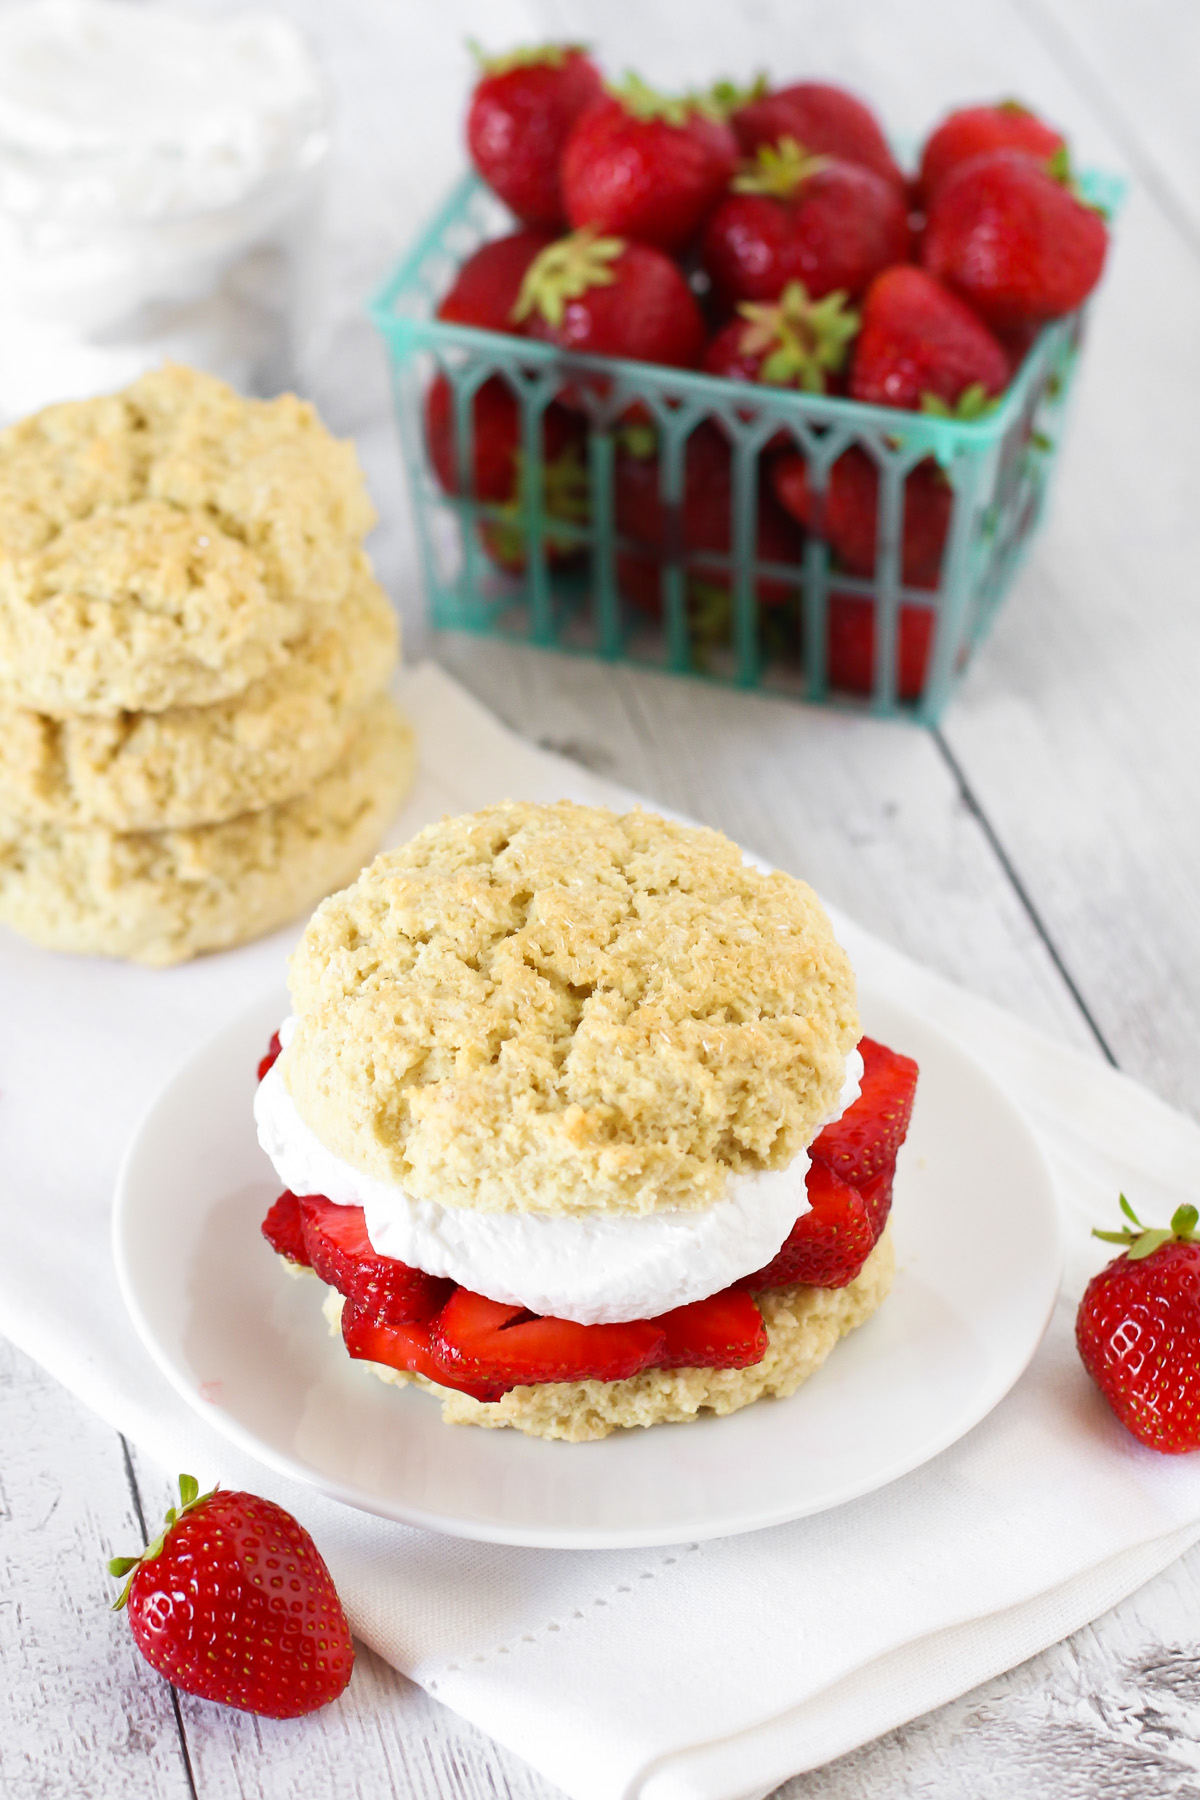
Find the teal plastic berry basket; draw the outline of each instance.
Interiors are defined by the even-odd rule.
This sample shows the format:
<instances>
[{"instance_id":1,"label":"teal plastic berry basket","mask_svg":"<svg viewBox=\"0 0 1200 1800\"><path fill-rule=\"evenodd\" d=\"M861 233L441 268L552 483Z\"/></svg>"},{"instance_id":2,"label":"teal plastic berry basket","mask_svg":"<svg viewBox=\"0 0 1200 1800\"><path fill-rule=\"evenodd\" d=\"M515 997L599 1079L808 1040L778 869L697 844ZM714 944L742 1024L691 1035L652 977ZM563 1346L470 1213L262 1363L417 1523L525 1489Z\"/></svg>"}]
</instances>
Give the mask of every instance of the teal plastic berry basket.
<instances>
[{"instance_id":1,"label":"teal plastic berry basket","mask_svg":"<svg viewBox=\"0 0 1200 1800\"><path fill-rule=\"evenodd\" d=\"M978 421L964 422L616 359L568 355L548 343L438 321L434 311L463 260L487 239L514 229L508 214L476 177L467 176L371 303L370 313L386 344L433 625L502 638L935 723L1008 590L1044 513L1082 333L1082 314L1071 315L1042 330L997 408ZM520 438L518 494L501 505L474 494L474 427L481 388L498 380L514 398ZM785 562L761 554L768 463L784 449L802 454L818 528L799 532ZM729 509L729 520L696 522L683 497L693 433L715 424L728 440L727 481L703 503ZM846 556L829 473L849 451L870 489L866 555ZM650 455L657 482L655 541L623 535L628 457ZM545 454L566 388L578 415L575 469L547 476ZM439 375L454 470L435 473L427 439L426 398ZM933 569L914 570L919 491L940 487ZM1080 183L1087 198L1114 216L1125 190L1119 178L1091 172Z\"/></svg>"}]
</instances>

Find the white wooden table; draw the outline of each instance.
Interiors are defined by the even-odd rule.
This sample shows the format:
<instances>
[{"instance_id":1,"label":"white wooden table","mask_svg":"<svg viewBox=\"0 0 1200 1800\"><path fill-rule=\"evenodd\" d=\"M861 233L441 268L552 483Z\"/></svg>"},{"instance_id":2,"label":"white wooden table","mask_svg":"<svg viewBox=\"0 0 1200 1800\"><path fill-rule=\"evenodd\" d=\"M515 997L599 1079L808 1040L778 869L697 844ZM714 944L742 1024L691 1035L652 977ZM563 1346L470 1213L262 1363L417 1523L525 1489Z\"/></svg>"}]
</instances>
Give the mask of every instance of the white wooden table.
<instances>
[{"instance_id":1,"label":"white wooden table","mask_svg":"<svg viewBox=\"0 0 1200 1800\"><path fill-rule=\"evenodd\" d=\"M1200 10L1183 0L870 0L843 7L785 0L421 0L275 0L317 38L343 102L332 224L330 322L315 394L335 428L358 434L384 520L375 547L381 570L407 615L410 652L434 653L517 730L740 837L910 952L1140 1078L1185 1109L1200 1107L1200 118ZM462 639L426 641L379 356L359 303L457 170L467 34L498 47L556 37L590 40L616 70L630 63L669 86L768 67L780 75L828 74L875 98L894 132L914 139L950 103L1018 93L1069 130L1083 158L1129 169L1135 185L1095 324L1051 520L995 632L938 734ZM107 1617L102 1564L166 1504L166 1480L27 1360L0 1345L0 1796L18 1800L420 1795L430 1800L550 1800L548 1784L366 1654L344 1700L310 1720L276 1726L171 1695ZM1200 1549L1091 1628L973 1694L782 1790L817 1800L962 1800L1141 1800L1200 1795Z\"/></svg>"}]
</instances>

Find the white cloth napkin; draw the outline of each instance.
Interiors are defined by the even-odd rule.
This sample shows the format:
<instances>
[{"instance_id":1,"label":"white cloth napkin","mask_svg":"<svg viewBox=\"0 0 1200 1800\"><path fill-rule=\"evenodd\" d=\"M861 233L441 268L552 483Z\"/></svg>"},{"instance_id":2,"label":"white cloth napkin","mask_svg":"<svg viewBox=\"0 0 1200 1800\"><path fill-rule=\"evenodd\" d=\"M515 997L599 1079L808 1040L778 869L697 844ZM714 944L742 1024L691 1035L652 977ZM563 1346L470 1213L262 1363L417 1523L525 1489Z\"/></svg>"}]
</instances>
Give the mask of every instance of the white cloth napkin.
<instances>
[{"instance_id":1,"label":"white cloth napkin","mask_svg":"<svg viewBox=\"0 0 1200 1800\"><path fill-rule=\"evenodd\" d=\"M1087 1233L1125 1187L1156 1217L1200 1191L1200 1130L1133 1083L940 979L839 917L837 927L861 975L961 1039L1024 1106L1054 1167L1067 1217L1068 1273L1064 1300L1027 1376L984 1423L932 1463L873 1495L816 1518L744 1537L663 1551L539 1552L465 1543L388 1524L295 1487L233 1451L174 1395L134 1336L117 1294L109 1252L109 1198L123 1143L162 1080L202 1037L280 976L295 931L166 973L41 953L5 934L0 941L0 1221L0 1328L164 1465L273 1495L306 1522L330 1563L357 1634L399 1669L518 1753L578 1800L741 1800L833 1757L1009 1668L1101 1613L1200 1538L1200 1456L1167 1459L1141 1448L1116 1425L1083 1374L1072 1345L1072 1308L1087 1274L1108 1255ZM623 791L513 737L435 667L409 674L403 696L421 736L422 774L395 837L434 817L507 797L628 802Z\"/></svg>"}]
</instances>

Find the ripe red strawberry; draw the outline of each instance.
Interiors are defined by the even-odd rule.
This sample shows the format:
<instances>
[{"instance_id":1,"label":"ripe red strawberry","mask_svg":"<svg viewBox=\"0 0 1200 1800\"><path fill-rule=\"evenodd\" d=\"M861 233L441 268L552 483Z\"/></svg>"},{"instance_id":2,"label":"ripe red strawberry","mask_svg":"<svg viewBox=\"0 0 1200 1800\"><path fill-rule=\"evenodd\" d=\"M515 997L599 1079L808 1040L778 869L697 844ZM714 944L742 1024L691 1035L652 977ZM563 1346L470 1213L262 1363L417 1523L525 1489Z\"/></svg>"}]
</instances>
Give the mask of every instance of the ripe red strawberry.
<instances>
[{"instance_id":1,"label":"ripe red strawberry","mask_svg":"<svg viewBox=\"0 0 1200 1800\"><path fill-rule=\"evenodd\" d=\"M1145 1229L1122 1194L1121 1207L1134 1229L1093 1233L1106 1241L1126 1244L1129 1248L1089 1282L1077 1313L1076 1342L1085 1366L1121 1422L1150 1448L1175 1455L1200 1449L1200 1240L1197 1236L1198 1212L1192 1204L1178 1207L1168 1228Z\"/></svg>"},{"instance_id":2,"label":"ripe red strawberry","mask_svg":"<svg viewBox=\"0 0 1200 1800\"><path fill-rule=\"evenodd\" d=\"M894 1167L897 1155L909 1128L919 1072L917 1062L868 1037L863 1037L858 1047L864 1064L860 1095L839 1120L825 1127L810 1147L813 1162L824 1162L847 1183L860 1189Z\"/></svg>"},{"instance_id":3,"label":"ripe red strawberry","mask_svg":"<svg viewBox=\"0 0 1200 1800\"><path fill-rule=\"evenodd\" d=\"M270 1038L267 1051L257 1064L257 1079L261 1082L282 1052L282 1047L279 1033L275 1032Z\"/></svg>"},{"instance_id":4,"label":"ripe red strawberry","mask_svg":"<svg viewBox=\"0 0 1200 1800\"><path fill-rule=\"evenodd\" d=\"M876 607L872 598L836 592L830 594L827 632L826 669L829 686L847 693L866 696L873 695L876 671ZM936 618L931 608L922 605L904 604L900 609L895 678L895 696L903 702L916 702L922 697Z\"/></svg>"},{"instance_id":5,"label":"ripe red strawberry","mask_svg":"<svg viewBox=\"0 0 1200 1800\"><path fill-rule=\"evenodd\" d=\"M337 1205L321 1196L305 1196L299 1201L308 1260L320 1279L352 1301L357 1310L378 1323L396 1326L433 1317L449 1296L454 1284L377 1253L368 1238L363 1208Z\"/></svg>"},{"instance_id":6,"label":"ripe red strawberry","mask_svg":"<svg viewBox=\"0 0 1200 1800\"><path fill-rule=\"evenodd\" d=\"M565 350L636 359L678 367L695 367L703 351L705 331L699 308L678 266L660 251L646 244L598 235L587 226L552 244L529 268L513 318L529 335L558 345Z\"/></svg>"},{"instance_id":7,"label":"ripe red strawberry","mask_svg":"<svg viewBox=\"0 0 1200 1800\"><path fill-rule=\"evenodd\" d=\"M520 403L503 377L494 375L483 382L472 399L472 451L471 485L474 499L500 505L509 504L518 496L522 462L523 429ZM437 375L426 394L426 440L433 469L444 491L453 494L461 493L454 391L447 376ZM582 445L584 427L576 415L553 402L542 415L541 448L543 464L548 468Z\"/></svg>"},{"instance_id":8,"label":"ripe red strawberry","mask_svg":"<svg viewBox=\"0 0 1200 1800\"><path fill-rule=\"evenodd\" d=\"M770 1265L744 1278L736 1285L751 1292L794 1284L834 1288L844 1287L858 1275L877 1239L865 1200L858 1190L841 1180L826 1163L813 1162L808 1172L807 1189L811 1210L801 1216Z\"/></svg>"},{"instance_id":9,"label":"ripe red strawberry","mask_svg":"<svg viewBox=\"0 0 1200 1800\"><path fill-rule=\"evenodd\" d=\"M881 269L909 257L910 237L906 206L894 187L862 165L806 154L791 137L776 146L763 145L754 164L735 177L732 191L710 215L701 240L701 258L719 305L730 307L742 300L775 300L793 280L802 282L811 298L818 299L838 289L851 298L861 292Z\"/></svg>"},{"instance_id":10,"label":"ripe red strawberry","mask_svg":"<svg viewBox=\"0 0 1200 1800\"><path fill-rule=\"evenodd\" d=\"M743 1368L761 1361L769 1344L761 1314L748 1293L737 1288L730 1288L708 1298L664 1313L651 1322L662 1331L666 1346L655 1356L655 1368Z\"/></svg>"},{"instance_id":11,"label":"ripe red strawberry","mask_svg":"<svg viewBox=\"0 0 1200 1800\"><path fill-rule=\"evenodd\" d=\"M341 1330L346 1350L352 1358L376 1363L400 1372L418 1375L444 1386L463 1392L480 1401L489 1402L501 1399L512 1383L475 1378L455 1367L441 1356L431 1333L431 1321L419 1321L389 1326L347 1300L341 1316Z\"/></svg>"},{"instance_id":12,"label":"ripe red strawberry","mask_svg":"<svg viewBox=\"0 0 1200 1800\"><path fill-rule=\"evenodd\" d=\"M1018 151L1044 163L1067 149L1065 138L1019 102L1008 100L993 104L955 110L931 133L923 149L917 187L921 198L927 202L948 173L970 158L1002 149Z\"/></svg>"},{"instance_id":13,"label":"ripe red strawberry","mask_svg":"<svg viewBox=\"0 0 1200 1800\"><path fill-rule=\"evenodd\" d=\"M559 180L561 154L578 115L602 92L601 74L578 46L545 45L490 59L482 58L482 75L474 90L467 117L466 134L469 153L478 172L521 221L532 226L558 227L564 217Z\"/></svg>"},{"instance_id":14,"label":"ripe red strawberry","mask_svg":"<svg viewBox=\"0 0 1200 1800\"><path fill-rule=\"evenodd\" d=\"M932 198L922 242L921 261L930 272L960 294L997 331L1058 318L1080 306L1097 284L1104 266L1109 233L1101 216L1075 196L1066 182L1019 151L1006 150L971 159L946 175Z\"/></svg>"},{"instance_id":15,"label":"ripe red strawberry","mask_svg":"<svg viewBox=\"0 0 1200 1800\"><path fill-rule=\"evenodd\" d=\"M661 497L661 464L654 450L642 455L625 445L618 450L614 478L616 527L625 545L618 557L618 576L622 591L640 610L657 618L663 609L663 565L675 555L686 562L688 598L694 627L710 638L728 632L731 580L729 560L733 538L733 458L727 437L705 421L689 437L684 460L684 491L681 507L668 506ZM799 567L802 545L800 533L763 481L759 488L754 556L756 561ZM762 574L754 587L759 604L768 608L780 606L796 591L796 582Z\"/></svg>"},{"instance_id":16,"label":"ripe red strawberry","mask_svg":"<svg viewBox=\"0 0 1200 1800\"><path fill-rule=\"evenodd\" d=\"M136 1644L150 1665L183 1692L273 1718L295 1718L330 1703L347 1687L355 1654L347 1621L327 1567L308 1532L280 1506L250 1494L215 1489L201 1496L193 1476L180 1476L180 1507L168 1509L163 1533L138 1558L116 1557L107 1566L114 1577L130 1576L115 1606L127 1607Z\"/></svg>"},{"instance_id":17,"label":"ripe red strawberry","mask_svg":"<svg viewBox=\"0 0 1200 1800\"><path fill-rule=\"evenodd\" d=\"M301 1267L311 1267L311 1260L305 1243L300 1198L286 1190L273 1203L261 1225L261 1232L274 1251Z\"/></svg>"},{"instance_id":18,"label":"ripe red strawberry","mask_svg":"<svg viewBox=\"0 0 1200 1800\"><path fill-rule=\"evenodd\" d=\"M798 452L778 457L771 465L771 478L776 496L790 514L817 535L826 538L846 572L861 576L875 573L877 549L879 471L873 460L856 445L839 458L830 469L827 490L823 497L813 490L806 458ZM953 492L946 477L932 458L917 464L905 482L902 564L903 585L921 588L936 588L953 507Z\"/></svg>"},{"instance_id":19,"label":"ripe red strawberry","mask_svg":"<svg viewBox=\"0 0 1200 1800\"><path fill-rule=\"evenodd\" d=\"M577 431L555 457L542 465L542 503L548 522L542 537L544 556L551 567L559 568L586 554L586 543L581 533L591 520L590 479L580 422L576 416ZM510 574L522 574L528 563L527 493L528 478L522 452L517 453L518 476L517 489L511 500L502 504L503 518L482 520L477 523L478 536L491 561ZM574 416L554 404L546 412L561 412L565 418Z\"/></svg>"},{"instance_id":20,"label":"ripe red strawberry","mask_svg":"<svg viewBox=\"0 0 1200 1800\"><path fill-rule=\"evenodd\" d=\"M1009 380L1009 359L1000 343L970 308L923 269L898 265L877 276L866 293L849 379L851 397L872 404L967 418L978 417L991 398L1002 392Z\"/></svg>"},{"instance_id":21,"label":"ripe red strawberry","mask_svg":"<svg viewBox=\"0 0 1200 1800\"><path fill-rule=\"evenodd\" d=\"M545 229L526 229L485 243L460 266L451 287L438 305L437 317L443 321L502 332L515 332L512 316L528 266L554 239L554 233Z\"/></svg>"},{"instance_id":22,"label":"ripe red strawberry","mask_svg":"<svg viewBox=\"0 0 1200 1800\"><path fill-rule=\"evenodd\" d=\"M847 361L849 346L860 324L858 314L847 306L845 294L837 289L818 301L811 300L802 282L789 282L776 303L741 302L737 318L729 321L709 343L702 364L706 372L732 379L792 388L811 393L838 391L838 378Z\"/></svg>"},{"instance_id":23,"label":"ripe red strawberry","mask_svg":"<svg viewBox=\"0 0 1200 1800\"><path fill-rule=\"evenodd\" d=\"M491 559L509 572L519 573L526 566L528 550L524 520L528 481L520 403L506 382L498 375L485 381L472 398L472 498L504 510L508 517L478 520L479 537ZM590 510L584 422L577 414L553 401L541 415L542 506L548 520L574 527L587 525ZM447 493L460 494L455 397L448 378L439 374L426 395L426 440L434 473ZM548 562L555 565L568 561L579 552L579 538L570 530L555 529L551 523L542 538Z\"/></svg>"},{"instance_id":24,"label":"ripe red strawberry","mask_svg":"<svg viewBox=\"0 0 1200 1800\"><path fill-rule=\"evenodd\" d=\"M871 111L854 96L837 87L820 83L798 83L769 94L756 95L732 113L731 122L744 154L754 155L762 145L776 145L785 137L791 137L811 154L832 156L867 168L899 190L905 190L905 178L894 159L882 130Z\"/></svg>"},{"instance_id":25,"label":"ripe red strawberry","mask_svg":"<svg viewBox=\"0 0 1200 1800\"><path fill-rule=\"evenodd\" d=\"M598 98L578 120L563 152L560 180L568 223L637 240L671 253L684 250L735 172L738 144L730 127L701 100L662 97L632 75L623 85Z\"/></svg>"},{"instance_id":26,"label":"ripe red strawberry","mask_svg":"<svg viewBox=\"0 0 1200 1800\"><path fill-rule=\"evenodd\" d=\"M859 1190L865 1205L873 1234L876 1241L882 1234L891 1212L895 1172L893 1168L888 1168L871 1180L863 1183Z\"/></svg>"},{"instance_id":27,"label":"ripe red strawberry","mask_svg":"<svg viewBox=\"0 0 1200 1800\"><path fill-rule=\"evenodd\" d=\"M611 1381L627 1378L653 1365L664 1346L664 1333L651 1321L597 1325L533 1316L520 1307L496 1302L458 1287L432 1326L431 1339L439 1356L452 1368L470 1378L501 1382L507 1386L592 1379Z\"/></svg>"}]
</instances>

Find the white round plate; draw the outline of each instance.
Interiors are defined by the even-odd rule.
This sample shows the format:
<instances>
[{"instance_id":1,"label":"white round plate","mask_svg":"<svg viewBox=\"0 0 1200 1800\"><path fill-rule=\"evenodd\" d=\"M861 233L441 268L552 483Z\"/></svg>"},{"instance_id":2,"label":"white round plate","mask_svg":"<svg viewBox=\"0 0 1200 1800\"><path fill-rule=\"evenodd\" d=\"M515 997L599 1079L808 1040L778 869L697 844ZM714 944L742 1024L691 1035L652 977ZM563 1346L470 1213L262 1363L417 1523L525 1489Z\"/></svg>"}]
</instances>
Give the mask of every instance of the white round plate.
<instances>
[{"instance_id":1,"label":"white round plate","mask_svg":"<svg viewBox=\"0 0 1200 1800\"><path fill-rule=\"evenodd\" d=\"M541 1548L643 1546L736 1534L812 1514L881 1487L952 1445L996 1405L1024 1371L1047 1325L1062 1272L1058 1216L1048 1169L1027 1127L1006 1097L962 1050L911 1012L868 992L859 996L866 1031L918 1059L922 1070L911 1132L900 1159L892 1218L899 1262L894 1290L879 1312L838 1346L825 1366L790 1399L764 1401L728 1417L622 1433L582 1446L528 1439L518 1433L444 1425L436 1399L417 1389L389 1387L349 1359L321 1316L322 1287L313 1279L290 1280L260 1234L260 1223L280 1184L257 1144L251 1110L257 1061L288 1004L282 989L257 1003L200 1048L160 1093L130 1144L118 1181L114 1226L116 1266L126 1304L152 1356L185 1399L228 1439L262 1461L345 1502L393 1519L479 1540Z\"/></svg>"}]
</instances>

